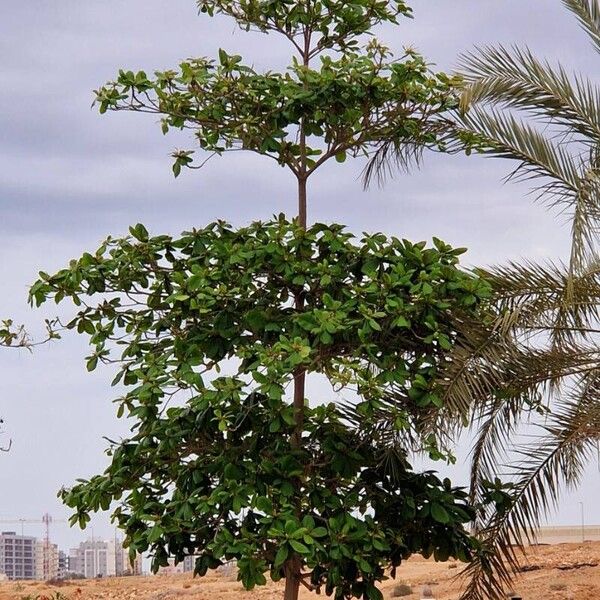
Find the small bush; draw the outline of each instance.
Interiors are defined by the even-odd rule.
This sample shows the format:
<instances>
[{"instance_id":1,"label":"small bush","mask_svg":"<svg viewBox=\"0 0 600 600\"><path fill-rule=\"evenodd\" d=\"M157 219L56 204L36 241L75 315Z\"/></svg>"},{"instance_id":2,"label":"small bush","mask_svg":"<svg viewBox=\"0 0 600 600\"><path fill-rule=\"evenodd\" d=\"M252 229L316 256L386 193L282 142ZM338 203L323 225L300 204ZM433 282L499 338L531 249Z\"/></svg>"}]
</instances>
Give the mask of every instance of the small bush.
<instances>
[{"instance_id":1,"label":"small bush","mask_svg":"<svg viewBox=\"0 0 600 600\"><path fill-rule=\"evenodd\" d=\"M411 595L413 592L411 586L404 583L402 583L395 586L392 593L392 597L401 597Z\"/></svg>"}]
</instances>

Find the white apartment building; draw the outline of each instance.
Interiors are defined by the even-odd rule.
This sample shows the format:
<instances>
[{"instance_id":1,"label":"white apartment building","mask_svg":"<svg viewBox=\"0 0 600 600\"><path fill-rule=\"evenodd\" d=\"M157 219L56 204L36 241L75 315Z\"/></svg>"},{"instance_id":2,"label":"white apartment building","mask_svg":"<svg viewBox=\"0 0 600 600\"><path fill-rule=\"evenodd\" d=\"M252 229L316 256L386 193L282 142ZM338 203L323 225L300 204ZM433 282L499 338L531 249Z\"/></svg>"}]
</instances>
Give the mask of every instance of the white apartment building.
<instances>
[{"instance_id":1,"label":"white apartment building","mask_svg":"<svg viewBox=\"0 0 600 600\"><path fill-rule=\"evenodd\" d=\"M81 543L77 548L72 548L70 552L69 563L69 570L88 578L115 576L116 572L115 549L115 543L98 540L89 540Z\"/></svg>"},{"instance_id":2,"label":"white apartment building","mask_svg":"<svg viewBox=\"0 0 600 600\"><path fill-rule=\"evenodd\" d=\"M122 541L116 539L111 541L95 540L90 540L83 542L77 547L71 549L68 562L70 572L79 574L87 578L118 576L129 574L142 574L142 562L139 556L131 566L127 549L123 548Z\"/></svg>"},{"instance_id":3,"label":"white apartment building","mask_svg":"<svg viewBox=\"0 0 600 600\"><path fill-rule=\"evenodd\" d=\"M4 575L9 580L32 580L36 578L36 537L18 535L14 532L2 532L0 535L0 575Z\"/></svg>"}]
</instances>

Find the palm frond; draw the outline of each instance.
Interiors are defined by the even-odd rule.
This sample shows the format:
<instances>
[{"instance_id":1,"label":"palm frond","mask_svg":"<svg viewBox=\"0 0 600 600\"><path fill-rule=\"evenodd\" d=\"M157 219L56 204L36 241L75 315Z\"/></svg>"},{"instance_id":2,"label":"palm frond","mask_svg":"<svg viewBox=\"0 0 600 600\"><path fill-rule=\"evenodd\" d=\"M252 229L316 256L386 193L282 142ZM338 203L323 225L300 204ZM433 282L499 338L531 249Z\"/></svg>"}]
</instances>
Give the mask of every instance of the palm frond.
<instances>
[{"instance_id":1,"label":"palm frond","mask_svg":"<svg viewBox=\"0 0 600 600\"><path fill-rule=\"evenodd\" d=\"M507 178L518 180L532 180L543 179L549 181L535 187L540 198L547 194L549 205L565 205L571 208L580 185L582 175L578 163L567 151L564 146L551 139L527 123L519 120L514 115L491 109L486 110L475 107L462 117L462 124L465 131L474 132L482 139L485 154L492 157L509 159L518 161L518 166Z\"/></svg>"},{"instance_id":2,"label":"palm frond","mask_svg":"<svg viewBox=\"0 0 600 600\"><path fill-rule=\"evenodd\" d=\"M557 506L563 486L572 487L578 484L600 436L600 386L597 371L580 378L573 392L562 401L561 407L549 416L547 424L542 426L543 435L519 451L523 459L511 472L516 482L513 503L504 513L488 512L488 524L481 534L482 552L478 558L466 568L464 575L468 581L460 600L482 600L486 598L499 599L517 571L519 559L514 547L524 547L535 540L535 534L544 516Z\"/></svg>"},{"instance_id":3,"label":"palm frond","mask_svg":"<svg viewBox=\"0 0 600 600\"><path fill-rule=\"evenodd\" d=\"M461 110L466 111L474 104L490 104L525 111L542 122L565 127L579 134L582 141L588 140L594 144L600 135L600 89L588 80L576 75L570 77L563 66L552 67L549 63L537 60L529 50L516 47L510 49L501 46L478 48L461 56L459 66L466 85L461 98Z\"/></svg>"},{"instance_id":4,"label":"palm frond","mask_svg":"<svg viewBox=\"0 0 600 600\"><path fill-rule=\"evenodd\" d=\"M597 0L563 0L563 4L576 15L580 24L590 37L593 44L597 51L600 52L600 7Z\"/></svg>"},{"instance_id":5,"label":"palm frond","mask_svg":"<svg viewBox=\"0 0 600 600\"><path fill-rule=\"evenodd\" d=\"M374 180L381 186L398 171L406 173L421 165L423 155L425 150L439 150L449 144L457 144L455 136L451 134L452 128L452 122L446 117L433 111L429 114L423 114L413 135L407 137L405 120L401 120L398 127L391 128L384 140L375 144L369 153L369 159L361 175L364 187L368 188Z\"/></svg>"},{"instance_id":6,"label":"palm frond","mask_svg":"<svg viewBox=\"0 0 600 600\"><path fill-rule=\"evenodd\" d=\"M483 481L492 481L496 476L496 469L499 461L507 458L506 451L508 447L510 438L520 423L525 407L533 404L525 394L515 398L509 398L499 395L489 407L485 407L474 421L479 427L471 452L470 479L470 500L473 505L481 502L481 493ZM476 529L480 529L481 523L476 522Z\"/></svg>"},{"instance_id":7,"label":"palm frond","mask_svg":"<svg viewBox=\"0 0 600 600\"><path fill-rule=\"evenodd\" d=\"M576 274L571 269L560 264L548 263L544 265L527 262L519 264L515 263L481 272L493 285L498 310L501 315L499 323L500 330L506 331L518 329L527 336L546 335L556 345L562 345L576 354L581 351L580 342L588 340L594 335L600 332L597 328L600 315L598 300L600 296L600 262L590 262ZM594 242L586 237L589 243Z\"/></svg>"},{"instance_id":8,"label":"palm frond","mask_svg":"<svg viewBox=\"0 0 600 600\"><path fill-rule=\"evenodd\" d=\"M572 245L570 261L570 274L577 273L585 269L586 262L595 265L600 263L598 255L597 246L599 235L600 211L600 143L590 149L588 161L584 166L578 192L575 198L575 206L572 225ZM585 247L587 252L576 252Z\"/></svg>"},{"instance_id":9,"label":"palm frond","mask_svg":"<svg viewBox=\"0 0 600 600\"><path fill-rule=\"evenodd\" d=\"M523 355L524 349L519 345L512 332L505 333L498 329L498 319L487 325L473 323L465 325L466 329L462 331L440 374L439 382L444 409L440 417L447 422L457 418L463 422L469 416L494 404L498 391L508 391L513 380L523 382L521 369L517 367L527 361L528 355ZM515 395L530 392L526 384L518 388L511 388L511 394Z\"/></svg>"},{"instance_id":10,"label":"palm frond","mask_svg":"<svg viewBox=\"0 0 600 600\"><path fill-rule=\"evenodd\" d=\"M394 135L389 139L380 144L371 155L361 175L365 189L369 187L375 179L381 187L396 171L407 173L413 168L420 166L425 148L423 144L404 140L398 140Z\"/></svg>"}]
</instances>

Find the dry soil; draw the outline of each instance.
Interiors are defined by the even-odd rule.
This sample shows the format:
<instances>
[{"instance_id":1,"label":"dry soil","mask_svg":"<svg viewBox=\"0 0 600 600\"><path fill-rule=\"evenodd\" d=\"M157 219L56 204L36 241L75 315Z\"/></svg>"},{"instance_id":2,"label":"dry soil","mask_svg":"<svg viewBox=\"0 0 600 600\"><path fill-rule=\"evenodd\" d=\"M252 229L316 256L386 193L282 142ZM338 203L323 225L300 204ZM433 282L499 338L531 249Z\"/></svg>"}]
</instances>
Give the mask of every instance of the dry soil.
<instances>
[{"instance_id":1,"label":"dry soil","mask_svg":"<svg viewBox=\"0 0 600 600\"><path fill-rule=\"evenodd\" d=\"M150 576L85 580L66 583L59 586L38 582L0 582L0 600L83 600L94 599L117 600L235 600L280 600L282 593L282 584L273 584L248 592L243 590L234 576L221 573L214 573L202 578L193 578L189 575ZM562 544L529 548L526 570L515 583L514 588L525 600L600 600L600 542L590 542L583 544ZM436 600L455 600L459 597L460 584L455 580L463 565L454 563L436 563L415 556L399 569L396 580L385 581L381 587L386 600L392 598L395 586L402 582L411 586L414 594L403 597L407 600L419 600L424 585L430 586ZM300 600L319 597L303 589Z\"/></svg>"}]
</instances>

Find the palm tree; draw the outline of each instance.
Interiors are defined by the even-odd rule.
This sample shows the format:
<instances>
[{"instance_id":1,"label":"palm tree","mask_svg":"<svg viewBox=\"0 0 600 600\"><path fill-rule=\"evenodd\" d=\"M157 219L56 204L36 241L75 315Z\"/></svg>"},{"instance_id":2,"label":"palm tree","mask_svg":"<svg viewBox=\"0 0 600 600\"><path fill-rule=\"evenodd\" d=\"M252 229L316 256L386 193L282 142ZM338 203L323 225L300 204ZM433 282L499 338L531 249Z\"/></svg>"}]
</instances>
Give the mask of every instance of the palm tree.
<instances>
[{"instance_id":1,"label":"palm tree","mask_svg":"<svg viewBox=\"0 0 600 600\"><path fill-rule=\"evenodd\" d=\"M541 521L557 504L564 486L576 488L588 463L595 455L600 436L600 347L597 342L600 284L598 268L589 267L588 272L573 274L567 265L512 264L486 273L495 291L497 317L488 325L467 324L466 341L458 350L455 361L446 373L446 403L449 421L468 411L471 426L475 433L471 457L471 500L477 504L489 498L488 482L500 476L511 482L511 503L500 510L493 503L483 510L476 525L482 546L480 553L465 571L466 585L462 600L501 599L519 568L520 555L515 548L533 541Z\"/></svg>"},{"instance_id":2,"label":"palm tree","mask_svg":"<svg viewBox=\"0 0 600 600\"><path fill-rule=\"evenodd\" d=\"M564 263L513 263L485 272L495 291L494 306L487 323L464 323L462 340L444 375L446 413L442 428L454 423L456 432L467 418L475 434L471 457L471 498L474 503L496 499L483 510L476 525L481 543L477 558L466 570L463 600L500 600L518 570L520 556L516 549L534 540L542 519L556 506L564 486L577 486L600 441L600 265L598 250L600 218L600 88L591 80L536 58L529 49L499 47L480 47L462 57L461 68L464 84L458 113L447 139L453 148L473 147L488 156L513 160L517 164L506 178L530 181L537 200L569 219L571 230L571 254ZM563 0L563 4L574 14L591 39L594 48L600 53L600 0ZM392 141L372 160L367 176L382 170L393 150ZM510 483L510 504L500 485L489 486L501 470Z\"/></svg>"},{"instance_id":3,"label":"palm tree","mask_svg":"<svg viewBox=\"0 0 600 600\"><path fill-rule=\"evenodd\" d=\"M527 48L484 47L462 56L461 67L465 83L456 130L459 139L475 145L489 156L514 160L517 164L507 178L531 181L538 200L568 216L571 226L571 252L566 264L512 264L486 272L495 292L497 315L495 323L471 329L471 342L461 349L464 361L459 360L447 378L449 401L458 394L465 406L470 401L471 421L477 432L472 454L471 491L473 501L481 501L486 491L485 482L495 477L499 464L506 463L505 474L512 482L512 504L503 511L485 510L478 525L483 546L481 556L468 569L464 599L501 598L519 564L514 547L532 541L543 517L556 506L564 486L576 487L600 439L600 319L600 263L597 252L600 210L600 88L588 79L536 58ZM600 3L596 0L562 0L589 35L596 50L600 53ZM529 427L529 441L520 434L527 423L535 423Z\"/></svg>"}]
</instances>

